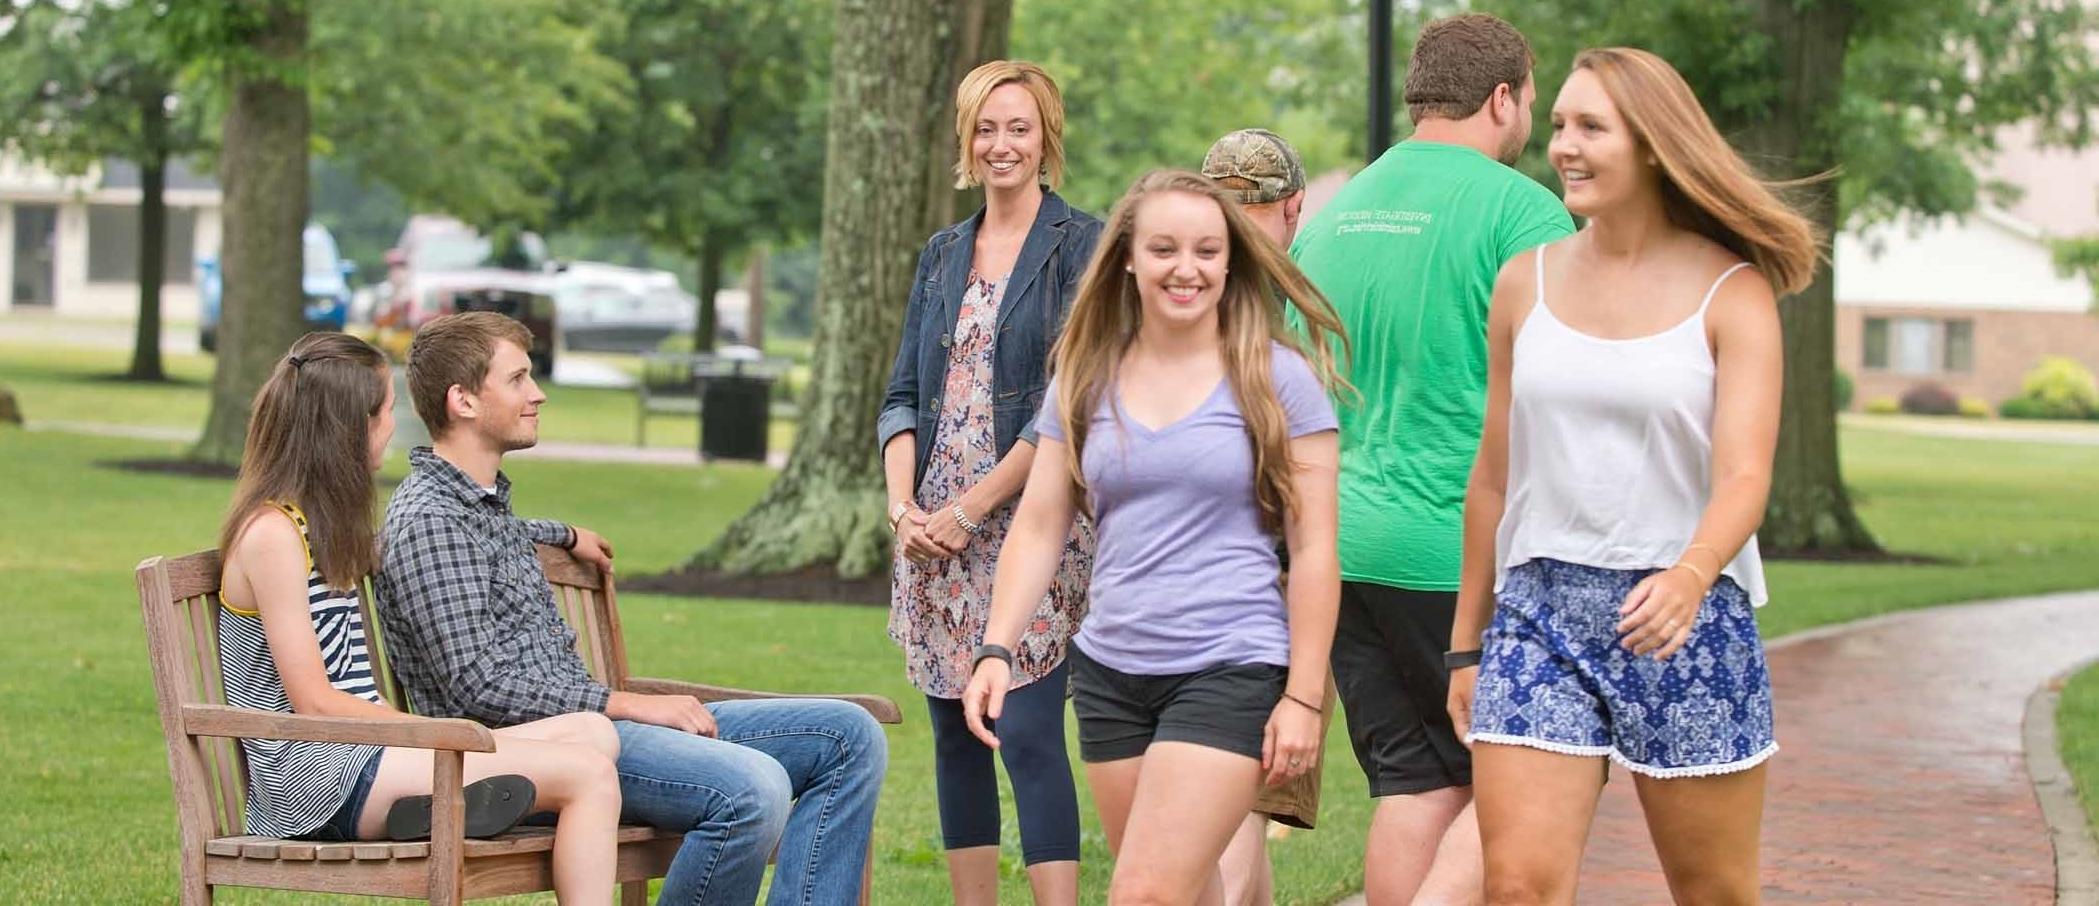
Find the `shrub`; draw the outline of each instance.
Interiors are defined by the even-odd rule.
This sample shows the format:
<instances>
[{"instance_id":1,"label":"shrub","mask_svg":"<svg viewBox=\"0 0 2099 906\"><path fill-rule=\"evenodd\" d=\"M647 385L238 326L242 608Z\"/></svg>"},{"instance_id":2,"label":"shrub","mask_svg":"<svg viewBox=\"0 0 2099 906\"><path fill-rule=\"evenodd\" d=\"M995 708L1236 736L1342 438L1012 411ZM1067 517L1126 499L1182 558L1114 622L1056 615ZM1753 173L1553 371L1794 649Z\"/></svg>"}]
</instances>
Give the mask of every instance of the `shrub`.
<instances>
[{"instance_id":1,"label":"shrub","mask_svg":"<svg viewBox=\"0 0 2099 906\"><path fill-rule=\"evenodd\" d=\"M1889 397L1879 397L1866 401L1864 409L1868 414L1893 414L1901 411L1898 401Z\"/></svg>"},{"instance_id":2,"label":"shrub","mask_svg":"<svg viewBox=\"0 0 2099 906\"><path fill-rule=\"evenodd\" d=\"M2002 417L2010 419L2075 420L2094 417L2090 414L2080 411L2075 406L2049 402L2022 396L2006 400L1999 406L1999 413Z\"/></svg>"},{"instance_id":3,"label":"shrub","mask_svg":"<svg viewBox=\"0 0 2099 906\"><path fill-rule=\"evenodd\" d=\"M1970 398L1962 398L1958 404L1958 415L1967 418L1987 418L1991 413L1990 407L1984 402L1978 399Z\"/></svg>"},{"instance_id":4,"label":"shrub","mask_svg":"<svg viewBox=\"0 0 2099 906\"><path fill-rule=\"evenodd\" d=\"M1853 378L1845 371L1837 369L1834 376L1834 402L1836 411L1845 411L1850 408L1853 400L1855 389Z\"/></svg>"},{"instance_id":5,"label":"shrub","mask_svg":"<svg viewBox=\"0 0 2099 906\"><path fill-rule=\"evenodd\" d=\"M2074 360L2058 356L2046 356L2024 377L2021 398L2037 402L2043 411L2060 414L2049 417L2066 418L2090 417L2099 413L2099 389L2091 372Z\"/></svg>"},{"instance_id":6,"label":"shrub","mask_svg":"<svg viewBox=\"0 0 2099 906\"><path fill-rule=\"evenodd\" d=\"M1935 383L1924 383L1912 387L1903 393L1898 406L1902 412L1919 415L1956 415L1960 409L1960 400L1950 389Z\"/></svg>"},{"instance_id":7,"label":"shrub","mask_svg":"<svg viewBox=\"0 0 2099 906\"><path fill-rule=\"evenodd\" d=\"M692 332L676 332L666 336L657 344L656 351L660 353L676 355L689 354L694 351L694 336Z\"/></svg>"}]
</instances>

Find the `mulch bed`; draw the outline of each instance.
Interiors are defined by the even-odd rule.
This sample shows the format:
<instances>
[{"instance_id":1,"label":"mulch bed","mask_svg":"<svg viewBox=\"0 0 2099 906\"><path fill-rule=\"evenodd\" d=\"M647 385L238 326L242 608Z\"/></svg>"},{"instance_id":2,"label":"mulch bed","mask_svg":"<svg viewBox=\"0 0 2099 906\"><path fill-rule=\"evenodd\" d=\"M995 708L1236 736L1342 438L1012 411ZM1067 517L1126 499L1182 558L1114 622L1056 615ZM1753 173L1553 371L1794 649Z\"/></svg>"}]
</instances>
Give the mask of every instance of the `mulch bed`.
<instances>
[{"instance_id":1,"label":"mulch bed","mask_svg":"<svg viewBox=\"0 0 2099 906\"><path fill-rule=\"evenodd\" d=\"M1761 552L1763 559L1770 561L1785 560L1789 561L1834 562L1898 565L1950 565L1953 561L1932 555L1886 551L1829 550L1823 549L1765 549Z\"/></svg>"},{"instance_id":2,"label":"mulch bed","mask_svg":"<svg viewBox=\"0 0 2099 906\"><path fill-rule=\"evenodd\" d=\"M856 579L841 578L832 568L810 567L791 572L763 575L741 575L687 567L659 574L619 578L618 588L622 591L705 597L887 606L890 598L889 576L882 573Z\"/></svg>"},{"instance_id":3,"label":"mulch bed","mask_svg":"<svg viewBox=\"0 0 2099 906\"><path fill-rule=\"evenodd\" d=\"M713 570L683 568L660 574L619 578L620 590L684 596L852 604L887 606L890 599L890 583L886 573L855 579L843 579L829 568L809 567L798 571L766 575L736 575ZM1764 559L1904 565L1947 565L1954 561L1930 555L1884 551L1774 550L1764 552Z\"/></svg>"},{"instance_id":4,"label":"mulch bed","mask_svg":"<svg viewBox=\"0 0 2099 906\"><path fill-rule=\"evenodd\" d=\"M229 480L238 477L237 467L205 462L177 459L132 459L100 462L99 467L149 474L170 475L184 477Z\"/></svg>"},{"instance_id":5,"label":"mulch bed","mask_svg":"<svg viewBox=\"0 0 2099 906\"><path fill-rule=\"evenodd\" d=\"M714 570L682 568L658 574L620 577L619 588L629 591L683 596L888 606L890 598L890 578L882 573L855 579L842 578L831 568L809 567L791 572L760 575L737 575ZM1930 555L1885 551L1767 549L1762 553L1766 560L1859 563L1898 565L1946 565L1953 561ZM136 459L100 463L105 467L144 473L220 479L233 479L238 472L231 467L185 460ZM382 478L382 487L398 483Z\"/></svg>"},{"instance_id":6,"label":"mulch bed","mask_svg":"<svg viewBox=\"0 0 2099 906\"><path fill-rule=\"evenodd\" d=\"M159 380L135 378L126 373L100 373L83 376L84 381L98 383L117 383L144 386L189 387L209 387L209 381L170 375Z\"/></svg>"},{"instance_id":7,"label":"mulch bed","mask_svg":"<svg viewBox=\"0 0 2099 906\"><path fill-rule=\"evenodd\" d=\"M96 463L97 467L138 473L221 480L232 480L238 477L238 467L183 459L164 459L146 458L142 459L110 460ZM387 476L375 477L375 487L381 491L398 486L400 480Z\"/></svg>"}]
</instances>

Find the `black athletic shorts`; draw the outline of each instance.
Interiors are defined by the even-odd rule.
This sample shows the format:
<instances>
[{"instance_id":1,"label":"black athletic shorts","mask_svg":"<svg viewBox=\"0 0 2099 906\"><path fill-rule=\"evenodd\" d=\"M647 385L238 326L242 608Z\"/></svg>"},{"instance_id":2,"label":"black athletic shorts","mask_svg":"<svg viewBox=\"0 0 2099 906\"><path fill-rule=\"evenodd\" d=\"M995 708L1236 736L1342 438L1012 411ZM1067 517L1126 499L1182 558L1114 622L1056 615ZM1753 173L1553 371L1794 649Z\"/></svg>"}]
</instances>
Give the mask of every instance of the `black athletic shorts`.
<instances>
[{"instance_id":1,"label":"black athletic shorts","mask_svg":"<svg viewBox=\"0 0 2099 906\"><path fill-rule=\"evenodd\" d=\"M1368 780L1371 797L1412 794L1471 784L1471 758L1447 714L1448 676L1441 657L1448 647L1456 606L1456 592L1416 591L1371 583L1343 582L1331 662L1354 753Z\"/></svg>"},{"instance_id":2,"label":"black athletic shorts","mask_svg":"<svg viewBox=\"0 0 2099 906\"><path fill-rule=\"evenodd\" d=\"M1223 665L1192 673L1168 675L1140 675L1124 673L1092 660L1074 643L1067 654L1072 664L1073 709L1078 721L1081 759L1091 764L1140 757L1153 741L1188 742L1260 760L1267 723L1286 686L1288 668L1265 664Z\"/></svg>"}]
</instances>

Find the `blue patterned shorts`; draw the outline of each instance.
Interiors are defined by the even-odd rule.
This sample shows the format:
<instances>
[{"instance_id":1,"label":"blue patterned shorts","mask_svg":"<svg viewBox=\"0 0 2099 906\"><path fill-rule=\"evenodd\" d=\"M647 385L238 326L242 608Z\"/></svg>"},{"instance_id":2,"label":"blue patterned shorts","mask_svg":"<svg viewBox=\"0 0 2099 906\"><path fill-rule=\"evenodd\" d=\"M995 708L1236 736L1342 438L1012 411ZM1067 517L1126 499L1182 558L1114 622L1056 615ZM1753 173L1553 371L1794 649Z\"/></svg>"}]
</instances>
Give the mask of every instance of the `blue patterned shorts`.
<instances>
[{"instance_id":1,"label":"blue patterned shorts","mask_svg":"<svg viewBox=\"0 0 2099 906\"><path fill-rule=\"evenodd\" d=\"M1771 690L1763 651L1746 592L1723 576L1701 605L1686 645L1666 661L1636 656L1622 647L1616 629L1621 605L1636 584L1655 570L1612 570L1549 560L1532 560L1508 570L1484 643L1469 740L1526 746L1571 755L1608 756L1638 774L1664 778L1717 775L1753 768L1775 752Z\"/></svg>"}]
</instances>

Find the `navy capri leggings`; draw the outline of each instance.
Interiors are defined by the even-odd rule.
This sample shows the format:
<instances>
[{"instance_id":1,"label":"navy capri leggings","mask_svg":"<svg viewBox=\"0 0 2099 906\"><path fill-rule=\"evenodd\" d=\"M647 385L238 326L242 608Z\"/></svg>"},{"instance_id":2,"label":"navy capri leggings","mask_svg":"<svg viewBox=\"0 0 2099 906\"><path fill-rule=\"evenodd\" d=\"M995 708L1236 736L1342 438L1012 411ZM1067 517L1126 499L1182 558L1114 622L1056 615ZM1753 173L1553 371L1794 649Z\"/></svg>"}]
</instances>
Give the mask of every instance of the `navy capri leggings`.
<instances>
[{"instance_id":1,"label":"navy capri leggings","mask_svg":"<svg viewBox=\"0 0 2099 906\"><path fill-rule=\"evenodd\" d=\"M1079 819L1075 788L1066 750L1064 721L1069 660L1035 682L1009 692L995 726L1018 814L1024 864L1079 860ZM1000 805L992 751L967 730L961 700L926 697L934 736L937 789L943 838L947 850L1000 844Z\"/></svg>"}]
</instances>

